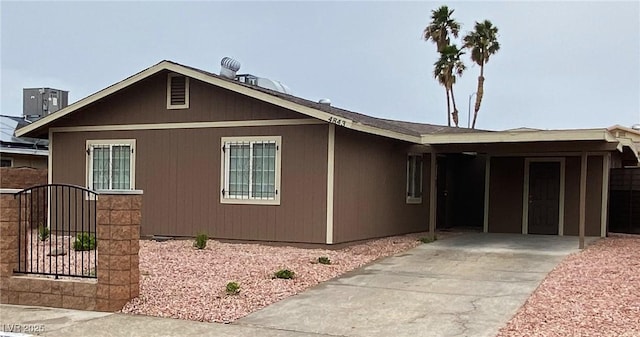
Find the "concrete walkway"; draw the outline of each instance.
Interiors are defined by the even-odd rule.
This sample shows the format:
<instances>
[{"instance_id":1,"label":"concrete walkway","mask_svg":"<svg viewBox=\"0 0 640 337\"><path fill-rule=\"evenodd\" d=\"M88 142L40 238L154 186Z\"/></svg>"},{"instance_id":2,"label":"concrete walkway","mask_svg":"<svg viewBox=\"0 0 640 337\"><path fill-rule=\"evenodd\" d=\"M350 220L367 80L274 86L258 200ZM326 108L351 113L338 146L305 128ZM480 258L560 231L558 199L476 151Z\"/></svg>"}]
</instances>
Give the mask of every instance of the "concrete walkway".
<instances>
[{"instance_id":1,"label":"concrete walkway","mask_svg":"<svg viewBox=\"0 0 640 337\"><path fill-rule=\"evenodd\" d=\"M2 305L0 309L0 330L6 330L14 324L44 324L43 336L292 336L493 336L513 315L551 269L567 255L577 251L577 238L571 237L470 233L464 233L444 240L424 245L349 273L277 303L230 324L216 324L128 315Z\"/></svg>"}]
</instances>

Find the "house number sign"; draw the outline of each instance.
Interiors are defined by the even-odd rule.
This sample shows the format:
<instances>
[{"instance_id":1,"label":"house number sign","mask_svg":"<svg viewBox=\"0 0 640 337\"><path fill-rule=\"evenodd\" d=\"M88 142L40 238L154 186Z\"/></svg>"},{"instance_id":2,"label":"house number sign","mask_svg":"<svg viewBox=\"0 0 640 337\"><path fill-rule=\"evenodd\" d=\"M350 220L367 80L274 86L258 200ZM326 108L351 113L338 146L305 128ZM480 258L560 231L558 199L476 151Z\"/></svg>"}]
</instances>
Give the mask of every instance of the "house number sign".
<instances>
[{"instance_id":1,"label":"house number sign","mask_svg":"<svg viewBox=\"0 0 640 337\"><path fill-rule=\"evenodd\" d=\"M330 123L335 124L341 126L347 127L347 120L338 118L333 116L328 119L328 120Z\"/></svg>"}]
</instances>

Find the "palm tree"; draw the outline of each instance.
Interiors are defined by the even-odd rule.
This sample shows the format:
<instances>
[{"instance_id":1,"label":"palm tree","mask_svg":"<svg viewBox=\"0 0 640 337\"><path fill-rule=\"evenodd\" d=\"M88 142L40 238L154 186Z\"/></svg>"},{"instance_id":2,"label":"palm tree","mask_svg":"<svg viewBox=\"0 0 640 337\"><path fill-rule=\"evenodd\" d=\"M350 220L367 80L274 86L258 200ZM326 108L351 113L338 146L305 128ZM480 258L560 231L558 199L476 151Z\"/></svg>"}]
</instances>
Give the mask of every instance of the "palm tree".
<instances>
[{"instance_id":1,"label":"palm tree","mask_svg":"<svg viewBox=\"0 0 640 337\"><path fill-rule=\"evenodd\" d=\"M498 29L489 20L485 20L482 22L476 22L475 24L474 31L469 32L463 39L464 47L471 50L471 60L480 66L480 73L478 80L477 92L474 110L474 116L472 126L472 128L475 128L477 118L484 92L483 85L485 79L484 76L484 66L489 60L490 56L496 53L500 48L499 42L497 41Z\"/></svg>"},{"instance_id":2,"label":"palm tree","mask_svg":"<svg viewBox=\"0 0 640 337\"><path fill-rule=\"evenodd\" d=\"M450 44L450 35L457 39L461 25L454 19L452 18L453 10L444 5L435 10L432 10L431 21L429 25L423 30L423 38L426 42L430 40L436 44L438 52Z\"/></svg>"},{"instance_id":3,"label":"palm tree","mask_svg":"<svg viewBox=\"0 0 640 337\"><path fill-rule=\"evenodd\" d=\"M440 52L440 57L434 64L434 76L445 88L447 92L447 102L448 114L450 113L454 121L456 127L458 127L459 118L458 117L458 112L455 101L455 97L453 91L453 86L456 81L456 76L460 77L466 68L461 59L465 52L454 44L445 46ZM450 112L449 98L450 96L453 107L453 112Z\"/></svg>"},{"instance_id":4,"label":"palm tree","mask_svg":"<svg viewBox=\"0 0 640 337\"><path fill-rule=\"evenodd\" d=\"M436 44L437 50L440 53L444 48L450 44L450 35L457 39L461 25L451 17L454 11L446 6L442 6L435 10L432 10L431 21L429 25L424 29L422 38L426 41L431 41ZM436 77L445 88L447 99L447 120L448 126L451 126L451 121L450 116L451 112L449 90L445 83L445 77L441 78L437 74Z\"/></svg>"}]
</instances>

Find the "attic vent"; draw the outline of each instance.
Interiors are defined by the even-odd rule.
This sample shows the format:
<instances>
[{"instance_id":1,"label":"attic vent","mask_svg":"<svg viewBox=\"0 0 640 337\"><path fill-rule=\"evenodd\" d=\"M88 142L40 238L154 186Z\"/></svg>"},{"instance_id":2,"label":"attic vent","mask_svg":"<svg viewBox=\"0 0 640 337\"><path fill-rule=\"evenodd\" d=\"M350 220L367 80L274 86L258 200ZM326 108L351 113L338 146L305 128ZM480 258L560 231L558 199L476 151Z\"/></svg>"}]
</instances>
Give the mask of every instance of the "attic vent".
<instances>
[{"instance_id":1,"label":"attic vent","mask_svg":"<svg viewBox=\"0 0 640 337\"><path fill-rule=\"evenodd\" d=\"M185 76L177 74L169 74L167 84L167 109L184 109L189 108L189 78Z\"/></svg>"}]
</instances>

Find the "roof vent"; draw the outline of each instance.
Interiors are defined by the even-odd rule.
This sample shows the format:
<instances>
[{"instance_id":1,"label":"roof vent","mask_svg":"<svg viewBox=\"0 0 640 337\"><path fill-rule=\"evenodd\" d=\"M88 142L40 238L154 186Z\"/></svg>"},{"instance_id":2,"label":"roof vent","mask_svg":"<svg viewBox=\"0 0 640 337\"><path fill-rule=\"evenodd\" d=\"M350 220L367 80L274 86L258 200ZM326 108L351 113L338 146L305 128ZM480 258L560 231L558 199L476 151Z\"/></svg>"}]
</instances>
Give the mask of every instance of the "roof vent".
<instances>
[{"instance_id":1,"label":"roof vent","mask_svg":"<svg viewBox=\"0 0 640 337\"><path fill-rule=\"evenodd\" d=\"M236 75L236 73L240 68L241 65L240 62L234 59L228 57L224 57L221 61L221 66L220 75L227 78L231 79L235 79Z\"/></svg>"},{"instance_id":2,"label":"roof vent","mask_svg":"<svg viewBox=\"0 0 640 337\"><path fill-rule=\"evenodd\" d=\"M331 106L331 100L327 98L323 98L319 100L318 103L329 106Z\"/></svg>"},{"instance_id":3,"label":"roof vent","mask_svg":"<svg viewBox=\"0 0 640 337\"><path fill-rule=\"evenodd\" d=\"M638 124L631 125L633 126L631 127L633 130L640 131L640 123Z\"/></svg>"}]
</instances>

